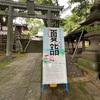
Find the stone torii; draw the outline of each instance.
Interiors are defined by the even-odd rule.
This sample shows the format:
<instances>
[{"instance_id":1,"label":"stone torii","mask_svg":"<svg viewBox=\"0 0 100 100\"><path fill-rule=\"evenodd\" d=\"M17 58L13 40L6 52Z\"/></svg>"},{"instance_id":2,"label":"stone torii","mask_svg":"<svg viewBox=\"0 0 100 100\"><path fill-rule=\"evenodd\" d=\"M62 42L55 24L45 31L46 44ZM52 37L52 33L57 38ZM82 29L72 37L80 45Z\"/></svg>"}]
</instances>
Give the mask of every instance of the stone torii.
<instances>
[{"instance_id":1,"label":"stone torii","mask_svg":"<svg viewBox=\"0 0 100 100\"><path fill-rule=\"evenodd\" d=\"M54 23L56 23L55 26L58 27L59 25L59 23L60 17L58 16L60 11L63 9L63 6L50 6L44 5L34 4L34 0L26 0L28 1L24 3L11 1L12 0L0 0L0 6L5 6L6 8L6 10L4 11L0 10L0 15L7 16L8 16L8 21L7 25L8 29L7 36L7 43L6 52L6 56L9 56L7 57L11 56L12 52L12 42L13 44L12 40L13 42L12 36L13 38L13 17L21 17L34 18L38 18L43 19L47 21L47 25L50 26L52 26L52 23L56 22ZM13 10L15 9L22 9L26 11L27 12L20 13ZM45 12L44 16L43 14L38 14L34 13L37 11L44 12Z\"/></svg>"}]
</instances>

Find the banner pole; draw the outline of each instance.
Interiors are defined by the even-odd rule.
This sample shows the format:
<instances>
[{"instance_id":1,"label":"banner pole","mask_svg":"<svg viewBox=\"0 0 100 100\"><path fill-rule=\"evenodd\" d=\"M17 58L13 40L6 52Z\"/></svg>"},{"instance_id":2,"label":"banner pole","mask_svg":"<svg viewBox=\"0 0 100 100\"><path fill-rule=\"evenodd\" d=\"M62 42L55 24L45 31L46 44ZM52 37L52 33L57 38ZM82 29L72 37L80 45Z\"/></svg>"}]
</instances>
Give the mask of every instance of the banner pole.
<instances>
[{"instance_id":1,"label":"banner pole","mask_svg":"<svg viewBox=\"0 0 100 100\"><path fill-rule=\"evenodd\" d=\"M44 91L44 84L42 84L42 94Z\"/></svg>"}]
</instances>

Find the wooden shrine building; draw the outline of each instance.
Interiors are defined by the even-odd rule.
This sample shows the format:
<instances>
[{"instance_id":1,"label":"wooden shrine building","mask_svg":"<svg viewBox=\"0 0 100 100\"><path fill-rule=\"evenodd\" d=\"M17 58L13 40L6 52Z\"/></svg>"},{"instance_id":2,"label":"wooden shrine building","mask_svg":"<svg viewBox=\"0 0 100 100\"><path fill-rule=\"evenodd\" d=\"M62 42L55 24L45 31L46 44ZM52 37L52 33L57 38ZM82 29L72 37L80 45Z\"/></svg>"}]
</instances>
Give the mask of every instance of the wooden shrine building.
<instances>
[{"instance_id":1,"label":"wooden shrine building","mask_svg":"<svg viewBox=\"0 0 100 100\"><path fill-rule=\"evenodd\" d=\"M83 33L83 37L82 35L80 40L82 40L83 41L83 45L84 45L84 40L88 40L89 42L89 47L84 49L83 50L81 56L82 57L77 59L77 64L76 62L77 66L78 66L83 70L87 72L88 72L90 79L91 77L94 78L100 78L100 1L96 1L98 2L95 2L93 6L90 11L91 11L89 16L85 22L81 24L81 26L85 26L86 28L84 32ZM72 49L73 47L74 40L78 38L79 39L81 32L82 34L82 29L81 31L78 31L78 30L74 32L65 37L65 41L67 41L69 45L70 41L72 44Z\"/></svg>"}]
</instances>

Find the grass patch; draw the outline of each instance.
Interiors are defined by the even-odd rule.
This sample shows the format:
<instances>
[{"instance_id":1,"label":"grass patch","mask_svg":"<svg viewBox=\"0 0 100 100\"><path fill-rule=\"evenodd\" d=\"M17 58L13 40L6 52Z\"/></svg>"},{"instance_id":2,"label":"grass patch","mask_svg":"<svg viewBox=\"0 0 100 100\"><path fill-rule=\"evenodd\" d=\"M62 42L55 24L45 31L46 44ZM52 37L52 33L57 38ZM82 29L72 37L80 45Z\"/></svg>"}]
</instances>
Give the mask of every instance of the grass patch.
<instances>
[{"instance_id":1,"label":"grass patch","mask_svg":"<svg viewBox=\"0 0 100 100\"><path fill-rule=\"evenodd\" d=\"M0 68L4 68L6 65L10 64L11 61L3 61L1 62L0 63Z\"/></svg>"},{"instance_id":2,"label":"grass patch","mask_svg":"<svg viewBox=\"0 0 100 100\"><path fill-rule=\"evenodd\" d=\"M13 53L13 56L20 57L22 57L26 55L26 53L22 53L18 52L19 53Z\"/></svg>"},{"instance_id":3,"label":"grass patch","mask_svg":"<svg viewBox=\"0 0 100 100\"><path fill-rule=\"evenodd\" d=\"M82 83L78 83L78 87L82 90L84 89L85 85L85 83L83 81Z\"/></svg>"},{"instance_id":4,"label":"grass patch","mask_svg":"<svg viewBox=\"0 0 100 100\"><path fill-rule=\"evenodd\" d=\"M9 64L15 60L16 60L17 57L17 59L26 55L26 53L13 53L12 55L12 59L6 59L5 54L1 54L0 57L2 60L0 62L0 69L5 67L5 66Z\"/></svg>"},{"instance_id":5,"label":"grass patch","mask_svg":"<svg viewBox=\"0 0 100 100\"><path fill-rule=\"evenodd\" d=\"M69 89L72 93L72 99L70 100L87 100L87 98L83 93L81 90L82 89L84 89L85 83L77 83L79 84L74 83L70 83L69 85ZM80 88L81 88L81 89L80 90Z\"/></svg>"}]
</instances>

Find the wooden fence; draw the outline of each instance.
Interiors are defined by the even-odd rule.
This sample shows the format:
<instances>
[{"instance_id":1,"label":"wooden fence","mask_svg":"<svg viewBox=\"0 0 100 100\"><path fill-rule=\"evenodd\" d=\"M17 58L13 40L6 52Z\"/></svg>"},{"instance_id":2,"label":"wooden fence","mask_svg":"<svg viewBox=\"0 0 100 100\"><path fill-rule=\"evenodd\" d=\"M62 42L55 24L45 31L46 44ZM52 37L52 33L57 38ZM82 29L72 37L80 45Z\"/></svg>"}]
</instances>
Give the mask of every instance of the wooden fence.
<instances>
[{"instance_id":1,"label":"wooden fence","mask_svg":"<svg viewBox=\"0 0 100 100\"><path fill-rule=\"evenodd\" d=\"M0 51L6 51L7 38L7 35L0 35Z\"/></svg>"},{"instance_id":2,"label":"wooden fence","mask_svg":"<svg viewBox=\"0 0 100 100\"><path fill-rule=\"evenodd\" d=\"M12 48L15 53L16 51L20 50L20 45L19 47L20 43L19 45L20 42L17 42L21 40L19 39L29 39L30 36L28 35L21 35L19 36L15 36L13 39L13 47ZM0 51L6 51L7 37L7 35L0 35Z\"/></svg>"}]
</instances>

